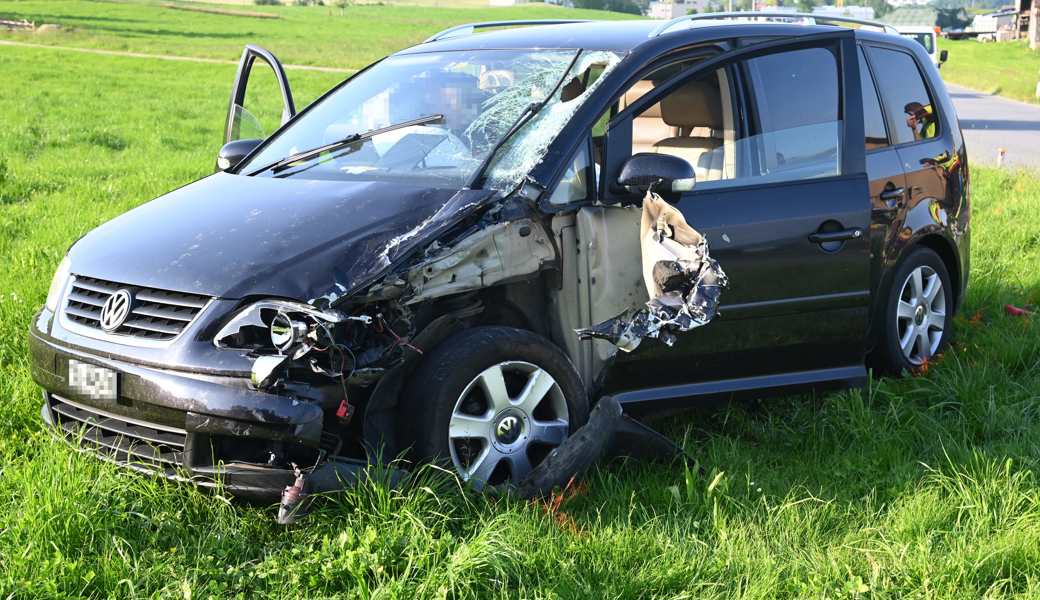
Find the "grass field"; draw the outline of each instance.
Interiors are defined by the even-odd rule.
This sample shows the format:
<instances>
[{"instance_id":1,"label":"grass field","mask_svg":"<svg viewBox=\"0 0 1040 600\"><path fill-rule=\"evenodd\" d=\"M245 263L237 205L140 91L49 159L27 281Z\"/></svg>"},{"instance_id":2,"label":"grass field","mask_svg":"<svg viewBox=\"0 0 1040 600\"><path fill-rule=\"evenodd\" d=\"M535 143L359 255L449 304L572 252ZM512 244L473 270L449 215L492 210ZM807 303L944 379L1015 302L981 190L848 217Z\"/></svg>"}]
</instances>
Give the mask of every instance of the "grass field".
<instances>
[{"instance_id":1,"label":"grass field","mask_svg":"<svg viewBox=\"0 0 1040 600\"><path fill-rule=\"evenodd\" d=\"M388 54L421 41L439 30L459 23L507 19L568 18L608 19L627 18L619 13L561 8L542 4L533 4L504 8L434 8L411 6L356 5L343 10L332 7L263 6L221 7L229 11L265 12L281 18L273 19L220 15L166 8L158 1L113 2L106 0L0 0L0 19L26 19L38 23L57 23L67 28L45 33L0 33L0 38L33 43L236 60L245 43L260 43L275 53L283 62L358 69Z\"/></svg>"},{"instance_id":2,"label":"grass field","mask_svg":"<svg viewBox=\"0 0 1040 600\"><path fill-rule=\"evenodd\" d=\"M980 91L997 94L1028 102L1037 102L1036 87L1040 77L1040 52L1030 50L1026 41L994 43L982 43L972 40L954 40L940 39L939 48L949 50L949 59L941 71L944 79Z\"/></svg>"},{"instance_id":3,"label":"grass field","mask_svg":"<svg viewBox=\"0 0 1040 600\"><path fill-rule=\"evenodd\" d=\"M45 296L51 273L70 244L92 227L142 202L212 171L234 67L69 53L45 49L0 47L0 257L0 499L0 597L139 597L634 598L905 598L1039 597L1040 593L1040 323L1003 315L1003 303L1040 302L1040 178L1030 174L974 169L973 278L954 347L919 378L874 380L868 389L816 397L789 397L691 414L661 426L699 462L689 465L603 464L557 510L509 499L494 500L462 491L444 474L426 473L408 489L392 492L377 480L324 505L301 525L287 530L275 525L270 508L248 507L194 489L130 475L52 441L38 423L39 393L29 377L25 330ZM302 105L341 76L295 70L289 74ZM127 45L157 49L183 40L160 31L154 40L127 35ZM292 61L322 58L321 46L300 44ZM234 57L241 40L221 38L213 55ZM98 12L95 3L54 2L64 12ZM144 10L119 4L120 20L146 19ZM46 3L4 3L0 11L10 13ZM292 36L264 30L292 48Z\"/></svg>"}]
</instances>

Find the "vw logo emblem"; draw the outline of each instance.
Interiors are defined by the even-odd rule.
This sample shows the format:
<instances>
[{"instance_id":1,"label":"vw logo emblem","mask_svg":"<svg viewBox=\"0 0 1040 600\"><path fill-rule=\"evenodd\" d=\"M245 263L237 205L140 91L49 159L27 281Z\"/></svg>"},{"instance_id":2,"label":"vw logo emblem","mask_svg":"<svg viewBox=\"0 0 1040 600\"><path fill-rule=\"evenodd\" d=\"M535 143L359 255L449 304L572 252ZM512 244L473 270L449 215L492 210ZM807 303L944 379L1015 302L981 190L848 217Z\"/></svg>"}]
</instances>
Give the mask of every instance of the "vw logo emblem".
<instances>
[{"instance_id":1,"label":"vw logo emblem","mask_svg":"<svg viewBox=\"0 0 1040 600\"><path fill-rule=\"evenodd\" d=\"M503 443L507 444L511 444L519 437L521 424L519 419L516 416L510 415L501 419L495 427L495 433L498 440Z\"/></svg>"},{"instance_id":2,"label":"vw logo emblem","mask_svg":"<svg viewBox=\"0 0 1040 600\"><path fill-rule=\"evenodd\" d=\"M111 332L121 327L128 316L129 316L133 301L133 297L129 291L125 289L121 289L112 294L106 301L102 307L99 320L101 328L106 331Z\"/></svg>"}]
</instances>

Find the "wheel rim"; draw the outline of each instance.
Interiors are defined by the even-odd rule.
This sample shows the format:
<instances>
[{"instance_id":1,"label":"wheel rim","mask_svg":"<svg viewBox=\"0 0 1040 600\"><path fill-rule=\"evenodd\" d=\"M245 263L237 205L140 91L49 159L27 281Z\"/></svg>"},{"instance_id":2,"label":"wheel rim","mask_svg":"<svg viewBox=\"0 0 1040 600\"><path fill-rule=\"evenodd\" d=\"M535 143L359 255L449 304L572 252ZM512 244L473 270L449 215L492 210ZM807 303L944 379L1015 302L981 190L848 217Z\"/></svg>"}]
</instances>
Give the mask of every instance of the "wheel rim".
<instances>
[{"instance_id":1,"label":"wheel rim","mask_svg":"<svg viewBox=\"0 0 1040 600\"><path fill-rule=\"evenodd\" d=\"M922 365L936 353L943 338L946 316L946 302L941 276L929 266L923 265L914 269L904 281L897 301L896 334L899 345L904 357L913 365Z\"/></svg>"},{"instance_id":2,"label":"wheel rim","mask_svg":"<svg viewBox=\"0 0 1040 600\"><path fill-rule=\"evenodd\" d=\"M479 489L486 484L517 483L523 480L551 449L559 445L570 433L569 415L564 395L559 385L548 372L533 364L520 361L508 361L493 365L476 376L464 389L455 403L449 424L448 441L452 461L458 475Z\"/></svg>"}]
</instances>

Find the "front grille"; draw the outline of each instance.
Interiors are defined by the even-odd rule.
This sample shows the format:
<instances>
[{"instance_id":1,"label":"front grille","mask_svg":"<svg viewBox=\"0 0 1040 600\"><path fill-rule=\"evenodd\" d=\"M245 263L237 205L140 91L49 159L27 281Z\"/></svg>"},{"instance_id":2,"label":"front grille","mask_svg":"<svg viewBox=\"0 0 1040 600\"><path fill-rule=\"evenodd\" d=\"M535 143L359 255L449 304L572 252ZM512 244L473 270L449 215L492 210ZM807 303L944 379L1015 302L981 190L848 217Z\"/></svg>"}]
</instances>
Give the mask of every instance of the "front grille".
<instances>
[{"instance_id":1,"label":"front grille","mask_svg":"<svg viewBox=\"0 0 1040 600\"><path fill-rule=\"evenodd\" d=\"M183 429L144 422L113 414L50 394L48 400L55 423L66 438L119 463L142 465L153 469L174 470L182 465L186 435Z\"/></svg>"},{"instance_id":2,"label":"front grille","mask_svg":"<svg viewBox=\"0 0 1040 600\"><path fill-rule=\"evenodd\" d=\"M184 330L200 312L209 300L207 296L168 291L145 287L128 285L76 275L71 283L64 308L64 315L70 322L105 333L130 337L143 340L160 341L172 340ZM134 297L131 313L123 324L112 332L105 332L100 325L100 316L103 305L113 293L123 289L128 290Z\"/></svg>"}]
</instances>

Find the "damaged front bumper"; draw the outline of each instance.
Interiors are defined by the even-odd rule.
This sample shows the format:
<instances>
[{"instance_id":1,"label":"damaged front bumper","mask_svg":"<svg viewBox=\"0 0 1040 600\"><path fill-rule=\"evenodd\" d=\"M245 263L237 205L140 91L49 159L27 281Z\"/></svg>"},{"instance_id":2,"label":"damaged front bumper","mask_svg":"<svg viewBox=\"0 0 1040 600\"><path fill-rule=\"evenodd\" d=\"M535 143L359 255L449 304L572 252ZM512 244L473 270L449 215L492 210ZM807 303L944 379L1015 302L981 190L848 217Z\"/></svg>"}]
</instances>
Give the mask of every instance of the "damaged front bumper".
<instances>
[{"instance_id":1,"label":"damaged front bumper","mask_svg":"<svg viewBox=\"0 0 1040 600\"><path fill-rule=\"evenodd\" d=\"M70 442L114 463L179 481L189 481L207 488L221 484L225 490L240 497L262 501L277 500L283 488L294 483L291 461L303 465L315 464L339 442L323 436L323 411L321 406L248 388L246 379L210 376L146 367L114 358L106 358L59 345L34 329L29 337L33 378L44 390L43 419ZM69 359L110 369L117 374L117 400L99 400L82 394L69 385Z\"/></svg>"}]
</instances>

